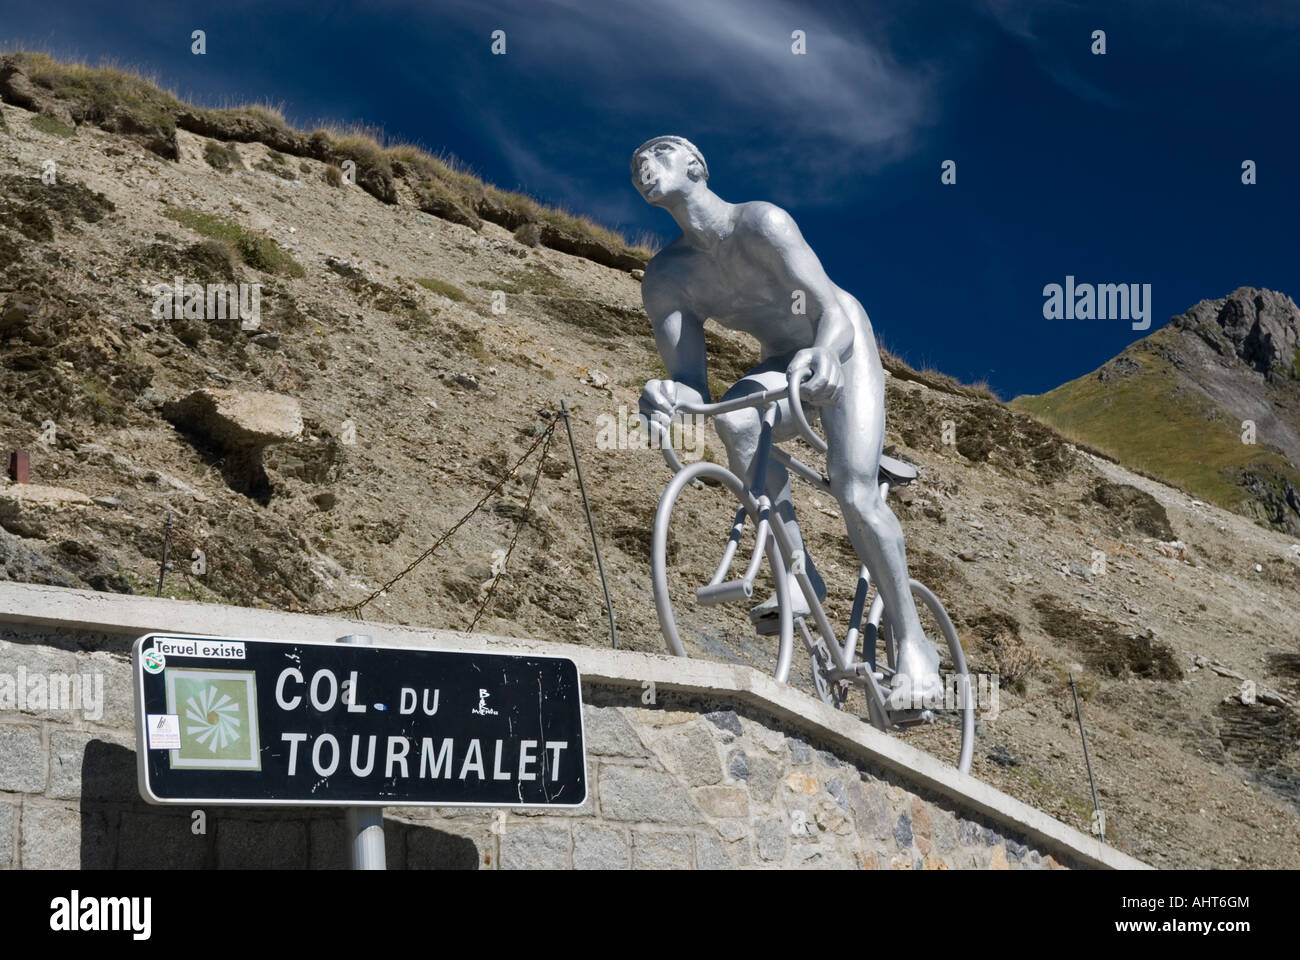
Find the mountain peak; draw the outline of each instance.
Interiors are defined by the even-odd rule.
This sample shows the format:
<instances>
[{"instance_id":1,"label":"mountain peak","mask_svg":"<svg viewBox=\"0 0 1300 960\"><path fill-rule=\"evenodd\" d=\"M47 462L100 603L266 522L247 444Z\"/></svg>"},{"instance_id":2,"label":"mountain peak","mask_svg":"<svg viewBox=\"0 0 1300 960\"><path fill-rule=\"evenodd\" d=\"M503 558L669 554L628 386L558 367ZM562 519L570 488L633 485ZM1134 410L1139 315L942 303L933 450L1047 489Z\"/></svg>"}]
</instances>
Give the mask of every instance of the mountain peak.
<instances>
[{"instance_id":1,"label":"mountain peak","mask_svg":"<svg viewBox=\"0 0 1300 960\"><path fill-rule=\"evenodd\" d=\"M1139 465L1195 495L1243 513L1279 530L1300 536L1300 309L1289 295L1268 289L1241 286L1223 298L1202 300L1094 371L1039 396L1017 398L1012 405L1035 415L1076 441L1087 443L1130 465Z\"/></svg>"},{"instance_id":2,"label":"mountain peak","mask_svg":"<svg viewBox=\"0 0 1300 960\"><path fill-rule=\"evenodd\" d=\"M1290 296L1273 290L1242 286L1224 298L1202 300L1184 313L1174 317L1171 325L1197 334L1221 356L1236 356L1253 369L1271 379L1288 379L1300 375L1297 351L1300 346L1300 309Z\"/></svg>"}]
</instances>

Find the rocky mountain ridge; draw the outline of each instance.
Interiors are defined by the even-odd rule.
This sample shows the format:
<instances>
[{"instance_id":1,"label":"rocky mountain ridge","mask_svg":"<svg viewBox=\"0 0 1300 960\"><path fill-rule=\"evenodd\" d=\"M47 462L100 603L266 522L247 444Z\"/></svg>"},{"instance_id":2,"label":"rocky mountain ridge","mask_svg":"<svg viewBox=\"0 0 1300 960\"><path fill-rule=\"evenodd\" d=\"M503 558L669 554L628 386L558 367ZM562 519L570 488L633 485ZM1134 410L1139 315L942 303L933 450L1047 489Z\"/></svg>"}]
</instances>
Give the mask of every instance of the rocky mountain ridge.
<instances>
[{"instance_id":1,"label":"rocky mountain ridge","mask_svg":"<svg viewBox=\"0 0 1300 960\"><path fill-rule=\"evenodd\" d=\"M1068 435L1229 509L1233 509L1292 536L1300 536L1300 309L1287 294L1244 286L1223 298L1201 301L1090 374L1038 396L1017 398L1012 405L1031 413Z\"/></svg>"}]
</instances>

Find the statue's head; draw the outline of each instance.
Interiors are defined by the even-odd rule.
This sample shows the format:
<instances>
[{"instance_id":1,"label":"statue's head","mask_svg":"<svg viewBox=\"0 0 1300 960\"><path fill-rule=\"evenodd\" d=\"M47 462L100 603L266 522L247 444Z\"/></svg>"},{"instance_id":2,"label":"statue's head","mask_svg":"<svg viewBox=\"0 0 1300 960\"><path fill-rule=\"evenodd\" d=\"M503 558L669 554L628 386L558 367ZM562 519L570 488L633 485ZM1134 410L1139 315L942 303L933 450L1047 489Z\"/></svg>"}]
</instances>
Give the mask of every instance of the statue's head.
<instances>
[{"instance_id":1,"label":"statue's head","mask_svg":"<svg viewBox=\"0 0 1300 960\"><path fill-rule=\"evenodd\" d=\"M708 178L708 169L700 150L686 139L678 136L667 135L651 139L634 151L630 163L633 184L648 203L659 204L667 197L677 194L687 194L696 189L704 188Z\"/></svg>"}]
</instances>

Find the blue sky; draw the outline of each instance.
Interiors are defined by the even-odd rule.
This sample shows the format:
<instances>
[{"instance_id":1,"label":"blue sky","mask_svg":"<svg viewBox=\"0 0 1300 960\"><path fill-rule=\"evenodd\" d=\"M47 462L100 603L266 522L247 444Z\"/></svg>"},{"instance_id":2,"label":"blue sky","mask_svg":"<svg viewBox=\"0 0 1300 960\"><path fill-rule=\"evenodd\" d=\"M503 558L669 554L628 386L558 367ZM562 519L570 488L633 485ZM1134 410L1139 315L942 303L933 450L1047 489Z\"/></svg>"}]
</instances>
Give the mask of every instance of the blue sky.
<instances>
[{"instance_id":1,"label":"blue sky","mask_svg":"<svg viewBox=\"0 0 1300 960\"><path fill-rule=\"evenodd\" d=\"M1 0L0 44L138 68L187 99L216 106L253 100L277 103L294 124L363 122L398 140L453 154L487 180L594 217L626 232L677 235L669 215L643 204L627 180L630 150L652 135L674 132L695 141L708 159L713 189L729 201L768 199L791 211L833 280L863 301L882 343L908 360L969 380L986 379L1003 397L1044 390L1093 369L1142 335L1125 320L1044 320L1043 287L1072 275L1080 282L1152 284L1152 330L1197 301L1245 286L1271 287L1300 298L1300 130L1295 119L1300 76L1300 4L1185 0L1102 3L1009 0L789 3L772 0L523 0L519 2L83 3L32 4ZM189 52L193 29L207 31L207 55ZM491 33L506 30L507 54L491 55ZM807 54L791 54L791 31L805 30ZM1242 161L1256 161L1258 183L1241 184ZM1107 54L1092 55L1092 31L1106 31ZM940 183L945 160L956 161L957 184Z\"/></svg>"}]
</instances>

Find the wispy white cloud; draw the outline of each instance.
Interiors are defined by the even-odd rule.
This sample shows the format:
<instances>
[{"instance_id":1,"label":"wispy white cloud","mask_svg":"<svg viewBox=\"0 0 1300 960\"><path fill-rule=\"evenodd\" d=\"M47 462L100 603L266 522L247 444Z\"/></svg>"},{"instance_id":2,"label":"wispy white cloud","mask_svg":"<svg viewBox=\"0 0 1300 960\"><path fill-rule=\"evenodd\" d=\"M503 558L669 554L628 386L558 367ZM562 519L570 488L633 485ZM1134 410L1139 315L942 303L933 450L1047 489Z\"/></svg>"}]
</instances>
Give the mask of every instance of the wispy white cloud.
<instances>
[{"instance_id":1,"label":"wispy white cloud","mask_svg":"<svg viewBox=\"0 0 1300 960\"><path fill-rule=\"evenodd\" d=\"M852 202L874 187L872 174L921 150L955 89L986 62L999 31L1023 45L1045 77L1082 101L1113 110L1141 110L1142 90L1115 90L1083 68L1093 26L1107 27L1121 49L1175 45L1182 30L1240 30L1244 22L1286 31L1300 14L1250 9L1243 21L1231 21L1242 5L1224 0L1149 0L1103 12L1076 0L963 0L931 5L872 0L814 9L785 0L495 0L446 0L426 22L432 30L453 24L480 37L485 50L492 29L507 31L509 63L485 72L477 66L453 81L460 101L474 104L471 119L499 151L519 186L612 223L644 222L641 201L631 190L591 190L593 177L622 177L627 155L643 138L673 132L696 141L709 159L714 185L727 199L754 199L727 189L730 181L763 182L763 198L798 206ZM414 63L410 80L429 84L431 97L447 96L446 74ZM807 54L793 55L791 33L805 31Z\"/></svg>"},{"instance_id":2,"label":"wispy white cloud","mask_svg":"<svg viewBox=\"0 0 1300 960\"><path fill-rule=\"evenodd\" d=\"M730 150L709 165L724 195L726 174L747 174L760 167L774 192L793 191L804 202L826 201L861 187L861 176L909 152L919 129L935 118L936 69L899 63L883 35L865 36L862 25L871 19L859 8L843 20L780 0L647 0L641 3L592 4L586 0L505 0L486 13L475 4L472 18L485 38L494 25L506 30L510 53L527 59L530 81L557 91L565 100L566 114L585 113L591 125L583 134L599 145L615 133L626 140L630 129L642 138L673 131L696 141L705 152ZM562 190L566 176L547 144L538 141L531 124L515 124L511 117L498 115L483 121L497 128L498 141L520 179L540 190ZM791 48L795 29L804 31L807 54L795 55ZM572 152L574 130L564 130L568 143L553 145ZM510 133L515 126L529 128L527 137ZM624 210L641 201L629 192ZM640 140L620 145L629 154ZM469 15L469 8L457 6L458 15Z\"/></svg>"}]
</instances>

